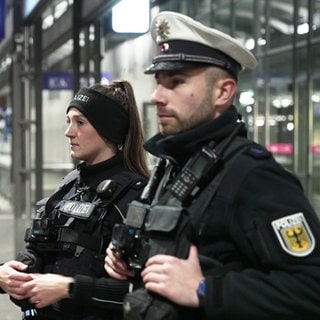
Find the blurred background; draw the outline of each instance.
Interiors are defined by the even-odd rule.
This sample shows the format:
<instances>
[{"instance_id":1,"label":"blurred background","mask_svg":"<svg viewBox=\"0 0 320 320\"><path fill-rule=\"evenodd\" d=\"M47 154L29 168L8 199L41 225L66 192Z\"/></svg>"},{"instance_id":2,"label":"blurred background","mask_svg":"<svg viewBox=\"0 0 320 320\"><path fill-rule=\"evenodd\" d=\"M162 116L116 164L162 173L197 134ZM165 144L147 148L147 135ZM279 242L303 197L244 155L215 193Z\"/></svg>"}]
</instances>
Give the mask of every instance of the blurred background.
<instances>
[{"instance_id":1,"label":"blurred background","mask_svg":"<svg viewBox=\"0 0 320 320\"><path fill-rule=\"evenodd\" d=\"M157 132L157 123L153 107L149 102L154 82L153 78L142 73L157 52L148 32L150 21L158 11L170 10L187 14L209 26L214 27L236 38L255 54L260 66L254 71L244 71L239 77L239 89L235 103L249 129L249 137L266 146L283 166L296 174L301 181L311 202L320 214L320 0L314 0L128 0L0 0L0 189L1 201L0 212L3 242L7 249L3 249L1 258L7 260L23 247L24 231L33 215L36 201L50 194L61 179L75 165L70 158L64 132L66 125L66 108L73 95L80 87L99 82L107 83L114 79L127 79L133 84L147 138ZM2 208L3 204L8 204L9 211ZM150 158L148 164L152 167L154 159Z\"/></svg>"}]
</instances>

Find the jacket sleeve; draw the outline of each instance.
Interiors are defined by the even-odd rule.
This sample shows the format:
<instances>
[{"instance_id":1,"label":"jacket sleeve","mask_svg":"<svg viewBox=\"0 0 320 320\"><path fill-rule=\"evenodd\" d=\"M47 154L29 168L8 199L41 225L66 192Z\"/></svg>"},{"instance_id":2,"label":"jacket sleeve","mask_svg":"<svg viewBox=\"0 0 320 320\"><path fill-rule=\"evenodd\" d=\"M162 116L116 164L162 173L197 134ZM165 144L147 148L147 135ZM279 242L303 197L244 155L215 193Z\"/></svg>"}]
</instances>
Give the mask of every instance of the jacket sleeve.
<instances>
[{"instance_id":1,"label":"jacket sleeve","mask_svg":"<svg viewBox=\"0 0 320 320\"><path fill-rule=\"evenodd\" d=\"M108 278L102 278L96 279L88 276L82 275L76 275L74 279L75 281L72 290L71 294L71 298L75 304L82 305L84 304L88 306L97 308L101 309L116 310L121 310L124 297L129 291L132 285L129 281L125 281Z\"/></svg>"},{"instance_id":2,"label":"jacket sleeve","mask_svg":"<svg viewBox=\"0 0 320 320\"><path fill-rule=\"evenodd\" d=\"M220 276L207 276L206 281L206 294L202 306L206 313L208 319L290 319L320 319L320 226L319 219L303 192L302 188L295 178L276 164L269 161L263 162L263 164L251 170L241 184L233 203L229 204L229 208L232 214L226 226L229 231L228 237L235 247L245 263L243 269L239 271L232 271Z\"/></svg>"}]
</instances>

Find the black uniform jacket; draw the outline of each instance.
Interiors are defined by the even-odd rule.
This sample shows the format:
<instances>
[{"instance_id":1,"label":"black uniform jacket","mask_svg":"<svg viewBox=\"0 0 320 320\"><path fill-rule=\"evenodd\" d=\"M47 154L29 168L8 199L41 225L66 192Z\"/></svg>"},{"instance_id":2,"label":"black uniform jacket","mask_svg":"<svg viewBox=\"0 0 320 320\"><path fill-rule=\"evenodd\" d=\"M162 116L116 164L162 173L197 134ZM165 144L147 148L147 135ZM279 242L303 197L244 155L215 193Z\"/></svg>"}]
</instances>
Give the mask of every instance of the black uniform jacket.
<instances>
[{"instance_id":1,"label":"black uniform jacket","mask_svg":"<svg viewBox=\"0 0 320 320\"><path fill-rule=\"evenodd\" d=\"M201 308L195 313L199 315L204 311L206 319L320 319L320 225L319 220L304 193L297 179L277 163L269 152L259 145L252 145L235 160L220 183L216 194L202 215L201 230L194 230L197 235L196 242L200 255L209 257L223 264L224 267L214 270L203 270L206 276L206 285L205 296L201 303ZM160 133L145 143L146 150L159 157L169 159L176 170L180 169L191 155L202 146L212 140L218 143L232 132L237 124L238 116L236 109L232 107L217 119L176 135L163 137ZM245 136L246 132L242 130L238 135Z\"/></svg>"},{"instance_id":2,"label":"black uniform jacket","mask_svg":"<svg viewBox=\"0 0 320 320\"><path fill-rule=\"evenodd\" d=\"M77 200L89 202L100 202L100 198L108 201L108 196L102 195L97 195L96 189L100 182L107 179L115 180L117 186L115 193L122 190L117 199L98 214L91 214L96 217L88 220L76 219L66 228L67 237L71 236L70 243L62 241L57 244L63 246L63 250L53 249L55 240L41 243L41 246L31 241L28 246L29 251L38 255L42 262L40 273L55 273L74 277L75 281L71 291L72 299L66 299L51 307L37 310L43 319L90 319L94 320L107 319L120 319L122 299L129 285L126 281L119 281L109 278L104 269L104 261L106 248L111 239L113 224L122 223L127 211L128 203L138 198L146 183L146 179L137 174L128 171L124 166L122 153L118 153L115 157L95 165L87 165L83 163L78 166L79 178L68 187L69 183L62 182L63 187L54 194L47 200L44 214L48 216L52 215L61 217L54 223L67 226L69 218L62 215L59 211L65 200ZM73 242L72 237L74 231L83 243L79 246ZM98 240L98 247L94 248L95 243L92 239ZM89 246L86 247L86 240ZM55 228L52 233L55 234Z\"/></svg>"}]
</instances>

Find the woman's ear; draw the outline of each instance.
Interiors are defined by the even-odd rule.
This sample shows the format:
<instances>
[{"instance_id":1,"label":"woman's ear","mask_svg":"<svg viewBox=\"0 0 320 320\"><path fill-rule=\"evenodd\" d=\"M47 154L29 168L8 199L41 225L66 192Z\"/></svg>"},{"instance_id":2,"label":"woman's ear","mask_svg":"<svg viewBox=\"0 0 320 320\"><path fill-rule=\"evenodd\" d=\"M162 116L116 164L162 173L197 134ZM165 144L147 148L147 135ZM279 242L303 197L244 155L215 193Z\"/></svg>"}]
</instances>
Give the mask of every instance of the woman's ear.
<instances>
[{"instance_id":1,"label":"woman's ear","mask_svg":"<svg viewBox=\"0 0 320 320\"><path fill-rule=\"evenodd\" d=\"M217 81L216 86L215 96L213 97L214 101L214 104L216 108L216 112L220 114L226 110L230 105L233 99L236 92L237 85L235 80L231 78L227 77L229 78L224 78Z\"/></svg>"}]
</instances>

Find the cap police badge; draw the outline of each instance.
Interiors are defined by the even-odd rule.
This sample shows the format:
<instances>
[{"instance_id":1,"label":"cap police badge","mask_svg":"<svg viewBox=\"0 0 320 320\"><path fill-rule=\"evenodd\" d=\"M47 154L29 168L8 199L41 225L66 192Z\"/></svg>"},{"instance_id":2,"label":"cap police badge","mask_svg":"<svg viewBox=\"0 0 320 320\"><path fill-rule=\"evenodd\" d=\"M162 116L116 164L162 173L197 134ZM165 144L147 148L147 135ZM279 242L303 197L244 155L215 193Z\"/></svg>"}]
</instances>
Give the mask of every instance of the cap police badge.
<instances>
[{"instance_id":1,"label":"cap police badge","mask_svg":"<svg viewBox=\"0 0 320 320\"><path fill-rule=\"evenodd\" d=\"M145 73L150 74L163 70L178 70L190 67L194 67L198 64L204 65L214 65L223 68L236 78L239 72L245 68L254 69L257 65L257 61L251 52L237 40L222 32L216 29L208 27L192 18L177 12L161 11L153 20L150 27L153 40L158 46L159 54L153 58L152 64L148 67Z\"/></svg>"},{"instance_id":2,"label":"cap police badge","mask_svg":"<svg viewBox=\"0 0 320 320\"><path fill-rule=\"evenodd\" d=\"M159 19L159 21L156 21L155 24L155 29L158 36L160 37L161 41L165 41L168 40L168 37L170 33L169 31L170 29L169 25L167 21L163 19Z\"/></svg>"},{"instance_id":3,"label":"cap police badge","mask_svg":"<svg viewBox=\"0 0 320 320\"><path fill-rule=\"evenodd\" d=\"M294 256L301 257L306 256L312 252L315 246L315 241L314 237L304 216L303 213L298 213L291 215L272 221L272 226L278 238L282 248L289 254Z\"/></svg>"}]
</instances>

